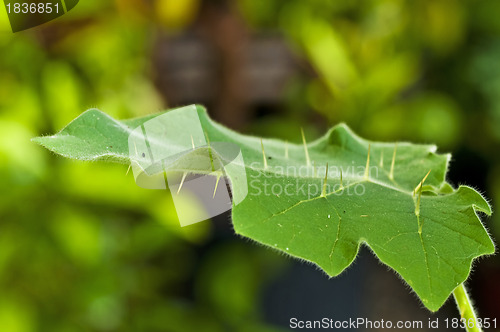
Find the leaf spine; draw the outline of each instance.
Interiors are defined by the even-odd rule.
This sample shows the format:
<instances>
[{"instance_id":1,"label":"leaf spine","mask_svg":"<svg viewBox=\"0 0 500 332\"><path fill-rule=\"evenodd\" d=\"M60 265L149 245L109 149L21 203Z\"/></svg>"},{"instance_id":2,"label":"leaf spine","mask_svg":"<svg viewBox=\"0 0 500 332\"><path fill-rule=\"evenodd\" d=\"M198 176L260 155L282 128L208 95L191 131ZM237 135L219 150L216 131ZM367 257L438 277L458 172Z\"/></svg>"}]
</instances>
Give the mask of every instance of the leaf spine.
<instances>
[{"instance_id":1,"label":"leaf spine","mask_svg":"<svg viewBox=\"0 0 500 332\"><path fill-rule=\"evenodd\" d=\"M263 158L264 169L267 169L268 165L267 164L267 159L265 153L263 142L262 138L261 141L261 146Z\"/></svg>"},{"instance_id":2,"label":"leaf spine","mask_svg":"<svg viewBox=\"0 0 500 332\"><path fill-rule=\"evenodd\" d=\"M325 177L323 183L322 191L321 196L322 197L326 197L326 191L328 175L328 163L326 164Z\"/></svg>"},{"instance_id":3,"label":"leaf spine","mask_svg":"<svg viewBox=\"0 0 500 332\"><path fill-rule=\"evenodd\" d=\"M415 188L413 192L413 195L414 197L417 192L417 191L421 189L423 184L429 175L431 171L430 169L421 181Z\"/></svg>"},{"instance_id":4,"label":"leaf spine","mask_svg":"<svg viewBox=\"0 0 500 332\"><path fill-rule=\"evenodd\" d=\"M308 166L312 165L311 164L309 155L306 141L304 132L302 126L301 128L301 132L304 148L305 154L307 165Z\"/></svg>"},{"instance_id":5,"label":"leaf spine","mask_svg":"<svg viewBox=\"0 0 500 332\"><path fill-rule=\"evenodd\" d=\"M184 172L179 186L177 192L178 195L182 187L184 182L187 175L187 172Z\"/></svg>"},{"instance_id":6,"label":"leaf spine","mask_svg":"<svg viewBox=\"0 0 500 332\"><path fill-rule=\"evenodd\" d=\"M218 173L217 178L213 194L213 198L215 197L217 188L218 188L218 184L221 177L220 173L219 175Z\"/></svg>"},{"instance_id":7,"label":"leaf spine","mask_svg":"<svg viewBox=\"0 0 500 332\"><path fill-rule=\"evenodd\" d=\"M369 178L369 174L370 158L370 154L371 144L369 144L368 147L367 159L366 164L364 177L367 181Z\"/></svg>"},{"instance_id":8,"label":"leaf spine","mask_svg":"<svg viewBox=\"0 0 500 332\"><path fill-rule=\"evenodd\" d=\"M394 168L396 156L397 150L397 143L395 143L393 154L391 165L391 166L389 174L389 179L394 180Z\"/></svg>"},{"instance_id":9,"label":"leaf spine","mask_svg":"<svg viewBox=\"0 0 500 332\"><path fill-rule=\"evenodd\" d=\"M418 189L418 196L416 205L415 209L415 213L418 219L419 220L420 212L420 205L423 187L423 184L426 179L430 173L431 171L430 169L428 172L421 181L417 187L414 192L416 192ZM420 234L422 226L419 221L419 232Z\"/></svg>"}]
</instances>

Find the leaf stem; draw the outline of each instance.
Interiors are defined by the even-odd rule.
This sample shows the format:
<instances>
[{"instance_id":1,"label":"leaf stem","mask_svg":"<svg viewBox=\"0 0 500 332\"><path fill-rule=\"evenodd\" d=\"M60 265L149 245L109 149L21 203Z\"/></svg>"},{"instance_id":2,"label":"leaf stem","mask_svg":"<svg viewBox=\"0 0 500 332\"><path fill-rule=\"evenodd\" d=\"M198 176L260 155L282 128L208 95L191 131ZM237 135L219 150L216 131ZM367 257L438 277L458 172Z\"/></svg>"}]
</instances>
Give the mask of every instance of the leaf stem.
<instances>
[{"instance_id":1,"label":"leaf stem","mask_svg":"<svg viewBox=\"0 0 500 332\"><path fill-rule=\"evenodd\" d=\"M454 297L457 304L458 309L460 313L461 318L464 318L465 320L464 324L467 332L482 332L481 328L478 324L477 316L464 284L463 283L457 287L453 292ZM472 327L469 326L472 325Z\"/></svg>"}]
</instances>

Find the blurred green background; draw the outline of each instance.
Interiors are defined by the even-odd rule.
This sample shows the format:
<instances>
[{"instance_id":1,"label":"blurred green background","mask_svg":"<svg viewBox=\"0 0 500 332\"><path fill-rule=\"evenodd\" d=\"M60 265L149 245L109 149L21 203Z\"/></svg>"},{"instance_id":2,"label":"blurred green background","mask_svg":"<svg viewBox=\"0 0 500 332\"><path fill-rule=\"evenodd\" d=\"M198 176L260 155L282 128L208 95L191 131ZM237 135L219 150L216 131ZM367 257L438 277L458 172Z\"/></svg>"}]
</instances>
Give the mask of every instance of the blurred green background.
<instances>
[{"instance_id":1,"label":"blurred green background","mask_svg":"<svg viewBox=\"0 0 500 332\"><path fill-rule=\"evenodd\" d=\"M299 263L233 235L228 215L181 229L168 193L138 188L124 166L76 162L57 157L30 142L30 137L54 133L89 107L96 107L118 118L135 117L190 103L204 103L214 119L242 132L299 141L302 126L310 140L321 135L327 128L343 120L359 134L373 140L402 140L438 144L440 152L453 152L449 182L474 186L490 199L494 210L500 203L500 2L496 0L469 1L447 0L368 0L364 1L296 0L187 0L109 1L85 0L69 13L51 23L19 33L0 33L0 330L10 332L47 331L286 331L289 318L366 317L373 319L428 319L429 314L393 273L378 264L365 248L354 267L332 281L312 266ZM469 283L481 316L500 319L500 259L492 255L476 264ZM493 237L500 239L500 213L483 220ZM454 318L457 314L450 300L438 315Z\"/></svg>"}]
</instances>

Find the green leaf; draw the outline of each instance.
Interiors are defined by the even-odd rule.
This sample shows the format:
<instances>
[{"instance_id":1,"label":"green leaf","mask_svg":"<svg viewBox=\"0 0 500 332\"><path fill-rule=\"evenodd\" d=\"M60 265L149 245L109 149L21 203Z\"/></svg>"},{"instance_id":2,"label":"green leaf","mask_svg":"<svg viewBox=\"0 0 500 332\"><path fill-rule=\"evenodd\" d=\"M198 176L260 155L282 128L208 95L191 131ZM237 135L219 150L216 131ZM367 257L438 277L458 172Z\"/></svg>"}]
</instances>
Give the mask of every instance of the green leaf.
<instances>
[{"instance_id":1,"label":"green leaf","mask_svg":"<svg viewBox=\"0 0 500 332\"><path fill-rule=\"evenodd\" d=\"M40 144L50 150L65 157L81 160L101 160L129 164L129 158L128 137L134 128L155 116L149 116L142 118L123 121L117 121L106 114L96 109L90 109L82 114L70 123L56 135L32 138L32 141Z\"/></svg>"},{"instance_id":2,"label":"green leaf","mask_svg":"<svg viewBox=\"0 0 500 332\"><path fill-rule=\"evenodd\" d=\"M484 198L472 188L464 186L454 189L445 180L450 155L436 154L436 146L405 143L387 143L371 142L357 136L344 124L337 125L321 138L308 144L290 144L277 140L245 136L234 132L212 121L202 107L196 106L199 121L209 141L233 143L239 146L244 159L244 167L238 170L246 174L248 193L244 200L233 205L232 216L235 232L296 257L315 263L330 276L338 275L353 262L362 243L368 246L382 262L396 271L413 289L428 309L434 311L440 308L454 289L468 278L473 260L477 257L494 252L495 248L476 212L491 214L491 208ZM135 128L153 119L158 115L123 121L118 121L97 110L93 109L82 114L56 135L34 138L35 142L60 155L81 160L104 160L123 163L140 162L140 158L129 154L128 138ZM193 161L198 160L200 148L179 157L174 171L204 173L193 166ZM151 142L155 141L166 149L175 141L175 133L167 133L160 137L148 137ZM226 173L234 187L242 185L234 179L243 176L234 170ZM197 123L180 128L186 131Z\"/></svg>"}]
</instances>

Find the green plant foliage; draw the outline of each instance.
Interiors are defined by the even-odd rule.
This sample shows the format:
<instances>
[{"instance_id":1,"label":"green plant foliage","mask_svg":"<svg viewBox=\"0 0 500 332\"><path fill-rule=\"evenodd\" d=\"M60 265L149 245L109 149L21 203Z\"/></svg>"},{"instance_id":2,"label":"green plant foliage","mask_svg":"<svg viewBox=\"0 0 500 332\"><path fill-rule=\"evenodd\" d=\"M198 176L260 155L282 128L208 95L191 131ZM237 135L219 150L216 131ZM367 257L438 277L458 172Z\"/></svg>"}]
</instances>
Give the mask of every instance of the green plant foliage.
<instances>
[{"instance_id":1,"label":"green plant foliage","mask_svg":"<svg viewBox=\"0 0 500 332\"><path fill-rule=\"evenodd\" d=\"M454 190L445 180L450 155L436 154L436 146L405 143L387 143L371 142L357 136L345 125L334 126L324 137L308 144L289 144L282 141L246 136L234 132L212 121L202 107L198 106L197 111L203 128L210 142L230 142L240 146L244 161L249 194L241 203L233 207L232 216L235 232L298 258L315 263L330 276L338 275L353 262L362 243L366 244L382 262L396 271L413 289L428 309L435 311L441 307L453 290L468 278L472 262L477 256L494 253L494 246L477 215L478 211L491 215L491 208L485 199L475 190L464 185ZM78 160L104 160L128 164L136 161L129 158L128 135L132 130L155 116L122 121L118 121L97 110L93 109L82 114L56 135L33 138L35 142L60 155ZM182 172L193 172L193 169L183 168ZM233 172L228 177L239 176Z\"/></svg>"}]
</instances>

